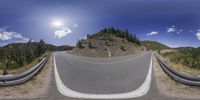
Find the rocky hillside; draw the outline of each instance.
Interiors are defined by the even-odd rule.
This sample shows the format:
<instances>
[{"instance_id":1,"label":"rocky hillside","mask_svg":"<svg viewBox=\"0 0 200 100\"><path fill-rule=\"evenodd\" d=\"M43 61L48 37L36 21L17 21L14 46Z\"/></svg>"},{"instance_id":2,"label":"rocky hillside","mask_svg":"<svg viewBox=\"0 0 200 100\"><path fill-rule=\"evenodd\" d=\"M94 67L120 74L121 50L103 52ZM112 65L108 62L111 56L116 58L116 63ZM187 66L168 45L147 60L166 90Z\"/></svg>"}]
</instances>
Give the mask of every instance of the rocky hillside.
<instances>
[{"instance_id":1,"label":"rocky hillside","mask_svg":"<svg viewBox=\"0 0 200 100\"><path fill-rule=\"evenodd\" d=\"M117 56L121 56L131 54L137 53L142 51L146 49L142 46L141 45L140 41L136 36L135 34L132 34L128 32L128 30L123 31L118 29L110 28L106 28L104 29L103 29L99 32L95 33L91 35L87 35L87 39L83 39L79 41L78 40L76 47L70 52L73 54L82 56L101 57Z\"/></svg>"}]
</instances>

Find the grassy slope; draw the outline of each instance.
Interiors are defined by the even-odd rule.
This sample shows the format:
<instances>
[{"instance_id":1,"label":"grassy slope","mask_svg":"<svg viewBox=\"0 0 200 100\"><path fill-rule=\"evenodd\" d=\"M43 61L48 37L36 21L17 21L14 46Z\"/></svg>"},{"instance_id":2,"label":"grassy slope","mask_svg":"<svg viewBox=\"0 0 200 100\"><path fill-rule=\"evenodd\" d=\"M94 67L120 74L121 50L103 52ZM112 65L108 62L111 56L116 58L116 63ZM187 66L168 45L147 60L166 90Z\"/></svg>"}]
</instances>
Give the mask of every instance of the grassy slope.
<instances>
[{"instance_id":1,"label":"grassy slope","mask_svg":"<svg viewBox=\"0 0 200 100\"><path fill-rule=\"evenodd\" d=\"M33 67L34 67L34 64L35 66L38 62L39 61L44 58L44 56L48 54L49 53L46 53L44 54L40 57L36 58L32 63L24 65L25 66L20 67L15 69L9 70L9 74L18 74L24 72L29 69ZM2 68L1 70L0 68L0 74L4 73L3 72Z\"/></svg>"},{"instance_id":2,"label":"grassy slope","mask_svg":"<svg viewBox=\"0 0 200 100\"><path fill-rule=\"evenodd\" d=\"M148 49L154 50L158 50L169 49L169 47L161 43L154 41L142 41L142 45L143 45Z\"/></svg>"},{"instance_id":3,"label":"grassy slope","mask_svg":"<svg viewBox=\"0 0 200 100\"><path fill-rule=\"evenodd\" d=\"M164 57L167 62L171 64L174 69L180 72L186 73L192 75L200 75L200 49L198 48L184 47L180 47L182 48L173 48L175 49L167 52L163 52L160 54ZM164 50L163 50L161 51L166 51Z\"/></svg>"},{"instance_id":4,"label":"grassy slope","mask_svg":"<svg viewBox=\"0 0 200 100\"><path fill-rule=\"evenodd\" d=\"M200 46L199 48L187 47L171 48L161 43L154 41L142 41L142 45L146 46L149 49L156 51L160 51L161 54L168 63L170 63L174 69L180 72L185 73L192 75L200 75Z\"/></svg>"}]
</instances>

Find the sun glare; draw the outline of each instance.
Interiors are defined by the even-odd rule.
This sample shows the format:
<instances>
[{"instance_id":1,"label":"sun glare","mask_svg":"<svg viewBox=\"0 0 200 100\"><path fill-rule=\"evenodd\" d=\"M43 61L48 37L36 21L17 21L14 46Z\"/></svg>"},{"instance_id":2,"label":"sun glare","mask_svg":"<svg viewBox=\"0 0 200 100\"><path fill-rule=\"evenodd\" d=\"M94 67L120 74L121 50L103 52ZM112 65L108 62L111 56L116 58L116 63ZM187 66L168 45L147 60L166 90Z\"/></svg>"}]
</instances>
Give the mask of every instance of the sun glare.
<instances>
[{"instance_id":1,"label":"sun glare","mask_svg":"<svg viewBox=\"0 0 200 100\"><path fill-rule=\"evenodd\" d=\"M58 27L63 26L63 22L60 20L54 20L52 23L53 26Z\"/></svg>"}]
</instances>

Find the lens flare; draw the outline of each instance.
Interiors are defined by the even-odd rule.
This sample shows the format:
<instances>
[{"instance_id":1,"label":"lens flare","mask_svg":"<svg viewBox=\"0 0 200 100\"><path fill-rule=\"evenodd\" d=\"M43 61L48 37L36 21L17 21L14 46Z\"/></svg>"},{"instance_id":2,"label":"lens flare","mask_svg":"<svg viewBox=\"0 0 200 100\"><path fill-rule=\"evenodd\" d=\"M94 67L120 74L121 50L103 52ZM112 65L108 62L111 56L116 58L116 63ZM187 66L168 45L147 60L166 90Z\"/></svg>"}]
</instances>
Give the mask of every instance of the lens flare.
<instances>
[{"instance_id":1,"label":"lens flare","mask_svg":"<svg viewBox=\"0 0 200 100\"><path fill-rule=\"evenodd\" d=\"M63 22L60 20L54 20L52 23L53 26L58 27L63 26Z\"/></svg>"}]
</instances>

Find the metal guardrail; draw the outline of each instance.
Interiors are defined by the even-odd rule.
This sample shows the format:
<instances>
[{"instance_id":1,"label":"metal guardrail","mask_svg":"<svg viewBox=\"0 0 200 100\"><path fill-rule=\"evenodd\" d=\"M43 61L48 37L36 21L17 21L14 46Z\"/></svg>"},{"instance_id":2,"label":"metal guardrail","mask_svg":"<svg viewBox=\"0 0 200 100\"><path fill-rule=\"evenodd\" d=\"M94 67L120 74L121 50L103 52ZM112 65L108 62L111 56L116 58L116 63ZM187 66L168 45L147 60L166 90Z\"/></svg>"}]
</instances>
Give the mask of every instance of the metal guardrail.
<instances>
[{"instance_id":1,"label":"metal guardrail","mask_svg":"<svg viewBox=\"0 0 200 100\"><path fill-rule=\"evenodd\" d=\"M172 78L175 80L184 84L195 86L200 86L200 77L195 76L191 76L184 74L181 73L176 71L177 70L172 69L169 64L168 65L165 61L164 62L158 54L155 54L158 62L159 63L161 67L164 71L166 73Z\"/></svg>"},{"instance_id":2,"label":"metal guardrail","mask_svg":"<svg viewBox=\"0 0 200 100\"><path fill-rule=\"evenodd\" d=\"M48 61L49 57L46 57L44 58L37 64L33 67L27 71L23 72L23 73L11 76L0 76L0 86L7 86L20 84L25 82L29 80L35 76L46 63Z\"/></svg>"}]
</instances>

